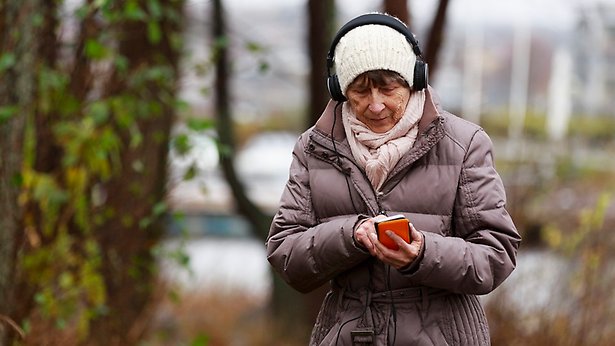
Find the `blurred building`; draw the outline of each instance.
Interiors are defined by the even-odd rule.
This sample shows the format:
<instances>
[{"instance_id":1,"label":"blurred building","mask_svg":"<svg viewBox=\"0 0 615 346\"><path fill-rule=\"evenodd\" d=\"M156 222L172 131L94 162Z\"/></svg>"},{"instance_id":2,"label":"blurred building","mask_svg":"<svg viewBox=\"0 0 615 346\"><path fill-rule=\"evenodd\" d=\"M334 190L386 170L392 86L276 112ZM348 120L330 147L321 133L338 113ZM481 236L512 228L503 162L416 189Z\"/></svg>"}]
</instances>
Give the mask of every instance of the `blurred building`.
<instances>
[{"instance_id":1,"label":"blurred building","mask_svg":"<svg viewBox=\"0 0 615 346\"><path fill-rule=\"evenodd\" d=\"M583 5L578 12L578 20L570 44L570 48L574 56L575 88L573 88L574 94L574 112L589 115L596 115L615 114L615 67L615 5L604 3Z\"/></svg>"}]
</instances>

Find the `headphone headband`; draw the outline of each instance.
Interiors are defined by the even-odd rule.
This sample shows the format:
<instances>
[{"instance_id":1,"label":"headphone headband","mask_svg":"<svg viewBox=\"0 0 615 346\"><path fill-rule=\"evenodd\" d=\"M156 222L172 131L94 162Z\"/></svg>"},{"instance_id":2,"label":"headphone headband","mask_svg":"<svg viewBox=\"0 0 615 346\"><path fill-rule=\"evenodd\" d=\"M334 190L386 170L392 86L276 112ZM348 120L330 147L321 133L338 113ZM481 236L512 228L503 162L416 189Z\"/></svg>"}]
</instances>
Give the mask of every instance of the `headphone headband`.
<instances>
[{"instance_id":1,"label":"headphone headband","mask_svg":"<svg viewBox=\"0 0 615 346\"><path fill-rule=\"evenodd\" d=\"M411 46L412 50L416 57L416 61L414 67L414 79L411 84L415 90L421 90L427 87L428 83L428 69L427 65L423 60L422 54L417 40L414 35L405 24L394 17L385 14L375 13L370 13L356 17L341 27L334 37L328 52L326 61L327 69L327 87L333 100L340 102L346 101L344 94L337 75L332 73L334 62L334 56L336 47L342 37L355 28L366 25L381 25L386 26L395 30L403 35Z\"/></svg>"},{"instance_id":2,"label":"headphone headband","mask_svg":"<svg viewBox=\"0 0 615 346\"><path fill-rule=\"evenodd\" d=\"M412 32L407 27L404 23L391 16L377 13L369 13L356 17L341 27L333 39L327 55L327 66L329 69L333 67L334 53L337 45L343 36L347 34L350 31L358 27L366 25L383 25L391 28L402 34L410 44L417 58L422 60L422 53L417 40Z\"/></svg>"}]
</instances>

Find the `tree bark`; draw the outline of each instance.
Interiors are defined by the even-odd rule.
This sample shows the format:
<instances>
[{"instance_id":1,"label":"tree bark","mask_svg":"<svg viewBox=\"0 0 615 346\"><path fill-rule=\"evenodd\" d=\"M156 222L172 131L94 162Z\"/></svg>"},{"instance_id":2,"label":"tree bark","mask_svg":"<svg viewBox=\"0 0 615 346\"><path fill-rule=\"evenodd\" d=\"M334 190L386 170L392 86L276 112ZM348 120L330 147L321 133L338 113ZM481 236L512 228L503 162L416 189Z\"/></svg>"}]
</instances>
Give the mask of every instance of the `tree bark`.
<instances>
[{"instance_id":1,"label":"tree bark","mask_svg":"<svg viewBox=\"0 0 615 346\"><path fill-rule=\"evenodd\" d=\"M230 104L229 85L228 41L224 12L221 0L213 0L212 35L217 44L214 48L216 52L215 69L215 107L217 116L216 121L216 127L223 149L219 151L219 157L224 176L230 187L239 213L247 218L254 228L259 238L266 239L271 220L271 216L266 213L253 202L246 194L244 185L237 173L234 165L235 153L235 138Z\"/></svg>"},{"instance_id":2,"label":"tree bark","mask_svg":"<svg viewBox=\"0 0 615 346\"><path fill-rule=\"evenodd\" d=\"M0 72L0 110L0 148L2 155L0 162L0 344L9 344L19 330L15 321L15 303L18 299L15 276L17 271L18 254L24 239L21 224L22 209L18 201L24 145L23 141L26 120L32 116L36 86L36 73L39 60L37 46L38 35L40 31L33 18L43 5L43 0L7 0L0 3L0 59L13 62L6 65Z\"/></svg>"},{"instance_id":3,"label":"tree bark","mask_svg":"<svg viewBox=\"0 0 615 346\"><path fill-rule=\"evenodd\" d=\"M384 0L383 8L384 12L394 16L401 20L403 22L410 26L411 23L408 21L410 20L408 7L407 0Z\"/></svg>"},{"instance_id":4,"label":"tree bark","mask_svg":"<svg viewBox=\"0 0 615 346\"><path fill-rule=\"evenodd\" d=\"M57 115L52 112L41 111L39 104L40 90L35 90L31 100L32 116L27 120L35 133L34 148L32 154L32 167L35 171L47 173L62 171L60 161L62 156L61 151L55 141L52 132L54 123L57 119ZM59 1L40 1L37 11L43 18L42 24L38 30L37 37L33 39L33 52L37 57L37 62L34 68L37 72L46 69L54 69L57 57L58 41L56 30L59 24L58 15ZM14 319L18 323L27 318L35 306L34 296L39 287L27 278L27 272L17 269L13 278L18 294L17 302L13 308ZM23 228L28 227L23 220L28 215L33 218L31 224L42 225L44 217L38 208L32 203L23 206L20 223L22 227L21 238L39 239L20 244L17 249L22 255L19 261L36 247L44 245L36 242L44 243L49 240L40 237L40 227L30 227L27 232L29 236L25 237ZM38 83L38 75L33 82Z\"/></svg>"},{"instance_id":5,"label":"tree bark","mask_svg":"<svg viewBox=\"0 0 615 346\"><path fill-rule=\"evenodd\" d=\"M434 76L437 72L439 66L438 58L440 54L440 49L442 45L444 32L446 28L446 16L449 0L440 0L437 11L432 22L429 33L429 39L425 50L424 51L424 59L429 65L429 70L430 76Z\"/></svg>"},{"instance_id":6,"label":"tree bark","mask_svg":"<svg viewBox=\"0 0 615 346\"><path fill-rule=\"evenodd\" d=\"M105 87L105 96L119 95L133 97L135 101L159 105L158 111L149 110L135 116L136 125L143 136L140 145L131 145L131 135L128 130L118 126L118 131L122 134L121 173L102 185L107 194L106 206L118 214L95 229L102 255L102 271L106 285L108 314L93 322L88 343L94 345L135 345L143 335L153 313L150 305L155 289L157 275L155 258L151 250L159 243L164 231L163 219L158 215L154 215L154 209L164 200L167 166L168 148L171 128L175 114L175 99L178 77L179 49L175 45L174 38L180 31L179 19L173 20L166 17L159 21L161 33L160 42L153 42L148 35L147 23L142 21L127 21L119 24L118 35L120 39L119 52L128 60L128 71L116 71ZM135 77L152 68L170 69L170 73L161 80L148 80L141 86L134 85ZM161 0L161 6L167 11L182 12L183 1ZM146 1L140 1L141 8L147 8ZM151 223L141 223L151 217Z\"/></svg>"},{"instance_id":7,"label":"tree bark","mask_svg":"<svg viewBox=\"0 0 615 346\"><path fill-rule=\"evenodd\" d=\"M334 0L308 0L308 11L309 32L308 41L308 49L310 62L309 91L309 99L306 129L313 125L321 114L330 97L326 83L328 73L326 65L326 59L333 33L335 20L334 5Z\"/></svg>"},{"instance_id":8,"label":"tree bark","mask_svg":"<svg viewBox=\"0 0 615 346\"><path fill-rule=\"evenodd\" d=\"M247 197L243 183L237 174L234 164L235 142L229 91L229 81L230 75L228 59L228 39L222 0L214 0L212 18L212 36L218 44L215 48L215 93L216 125L219 138L223 147L220 153L220 163L226 180L229 184L239 213L247 218L257 232L257 236L264 241L268 235L272 217L266 213ZM279 276L274 274L273 279L272 306L277 322L282 325L283 330L287 330L294 334L300 333L306 339L316 316L315 310L320 304L324 295L318 291L313 294L302 295L283 282ZM326 53L321 58L325 62ZM324 84L324 78L320 81Z\"/></svg>"}]
</instances>

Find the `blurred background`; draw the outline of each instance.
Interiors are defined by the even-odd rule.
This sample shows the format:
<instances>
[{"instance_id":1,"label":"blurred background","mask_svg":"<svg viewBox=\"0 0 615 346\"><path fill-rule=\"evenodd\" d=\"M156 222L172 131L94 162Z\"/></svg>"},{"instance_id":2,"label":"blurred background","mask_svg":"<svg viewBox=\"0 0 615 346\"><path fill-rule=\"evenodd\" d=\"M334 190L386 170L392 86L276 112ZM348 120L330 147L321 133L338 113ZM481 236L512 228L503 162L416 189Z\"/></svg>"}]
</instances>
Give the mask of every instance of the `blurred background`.
<instances>
[{"instance_id":1,"label":"blurred background","mask_svg":"<svg viewBox=\"0 0 615 346\"><path fill-rule=\"evenodd\" d=\"M326 287L309 294L296 293L273 275L266 259L264 240L288 175L292 148L298 136L315 122L327 101L325 58L333 35L342 24L363 12L386 11L405 21L417 36L430 69L430 82L440 97L444 108L485 128L494 142L496 163L507 190L508 208L523 237L516 270L501 287L481 298L486 307L494 345L610 345L615 336L614 286L615 206L612 201L615 180L615 0L407 0L118 0L3 0L0 7L0 345L305 345Z\"/></svg>"}]
</instances>

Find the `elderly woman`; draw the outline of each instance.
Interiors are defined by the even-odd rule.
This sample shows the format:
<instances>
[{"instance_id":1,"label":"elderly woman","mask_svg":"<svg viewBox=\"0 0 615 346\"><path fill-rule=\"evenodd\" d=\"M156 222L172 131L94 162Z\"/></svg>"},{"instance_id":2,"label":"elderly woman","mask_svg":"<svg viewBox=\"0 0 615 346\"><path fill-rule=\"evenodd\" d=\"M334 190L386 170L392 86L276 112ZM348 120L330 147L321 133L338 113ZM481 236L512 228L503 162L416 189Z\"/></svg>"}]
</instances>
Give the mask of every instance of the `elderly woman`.
<instances>
[{"instance_id":1,"label":"elderly woman","mask_svg":"<svg viewBox=\"0 0 615 346\"><path fill-rule=\"evenodd\" d=\"M286 282L301 292L308 292L330 281L331 289L325 298L311 336L310 345L488 345L490 341L487 321L477 295L489 293L504 281L514 269L520 237L505 207L506 199L502 182L494 167L491 140L480 127L444 111L427 83L427 66L421 61L420 50L413 36L401 22L386 14L367 14L354 19L342 27L334 39L329 55L329 67L335 67L335 73L329 73L329 88L333 98L314 127L302 134L296 143L289 178L267 240L268 261ZM386 247L376 235L375 223L388 215L399 215L408 219L409 240L387 231L397 249Z\"/></svg>"}]
</instances>

